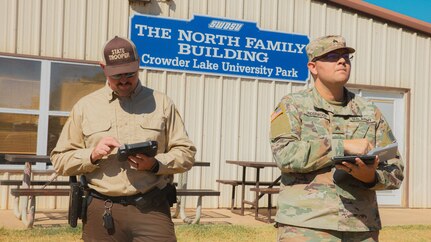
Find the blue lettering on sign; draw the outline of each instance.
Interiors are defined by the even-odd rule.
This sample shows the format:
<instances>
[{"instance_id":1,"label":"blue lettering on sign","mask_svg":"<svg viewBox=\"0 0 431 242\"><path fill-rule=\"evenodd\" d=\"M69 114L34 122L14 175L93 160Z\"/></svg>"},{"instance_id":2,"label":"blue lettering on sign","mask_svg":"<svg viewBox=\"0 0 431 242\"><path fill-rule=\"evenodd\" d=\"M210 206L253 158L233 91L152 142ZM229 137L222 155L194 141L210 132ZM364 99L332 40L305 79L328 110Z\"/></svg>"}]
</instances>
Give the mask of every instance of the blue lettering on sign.
<instances>
[{"instance_id":1,"label":"blue lettering on sign","mask_svg":"<svg viewBox=\"0 0 431 242\"><path fill-rule=\"evenodd\" d=\"M218 75L237 76L251 78L301 82L305 82L309 76L307 65L308 61L305 48L309 41L308 37L304 35L265 31L257 28L256 23L243 21L209 17L196 15L190 21L136 14L131 16L130 27L130 38L136 45L140 59L140 66L148 68L204 73Z\"/></svg>"}]
</instances>

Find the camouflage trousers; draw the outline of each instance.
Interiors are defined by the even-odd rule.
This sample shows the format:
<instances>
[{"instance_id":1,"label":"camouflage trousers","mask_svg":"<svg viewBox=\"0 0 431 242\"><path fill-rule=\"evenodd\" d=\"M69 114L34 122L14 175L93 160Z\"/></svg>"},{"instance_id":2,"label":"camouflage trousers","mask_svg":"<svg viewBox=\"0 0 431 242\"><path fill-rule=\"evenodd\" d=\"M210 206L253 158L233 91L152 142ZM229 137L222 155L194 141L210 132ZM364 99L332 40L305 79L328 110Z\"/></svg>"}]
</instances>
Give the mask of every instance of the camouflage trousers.
<instances>
[{"instance_id":1,"label":"camouflage trousers","mask_svg":"<svg viewBox=\"0 0 431 242\"><path fill-rule=\"evenodd\" d=\"M340 231L328 230L305 228L279 224L277 234L277 241L280 242L319 242L374 242L378 241L379 231L352 232Z\"/></svg>"}]
</instances>

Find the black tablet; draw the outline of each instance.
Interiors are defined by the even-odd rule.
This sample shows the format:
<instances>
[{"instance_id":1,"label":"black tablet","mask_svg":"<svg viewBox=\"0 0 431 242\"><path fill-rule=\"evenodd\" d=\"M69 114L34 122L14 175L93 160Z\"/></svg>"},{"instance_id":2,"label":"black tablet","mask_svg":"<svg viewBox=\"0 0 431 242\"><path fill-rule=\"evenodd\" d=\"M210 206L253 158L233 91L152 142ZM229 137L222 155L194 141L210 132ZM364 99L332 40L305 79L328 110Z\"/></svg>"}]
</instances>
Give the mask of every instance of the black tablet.
<instances>
[{"instance_id":1,"label":"black tablet","mask_svg":"<svg viewBox=\"0 0 431 242\"><path fill-rule=\"evenodd\" d=\"M376 157L375 155L360 155L358 156L336 156L332 157L332 161L334 161L334 164L342 164L343 161L348 162L353 164L357 163L355 161L355 158L360 158L364 163L368 165L373 164Z\"/></svg>"}]
</instances>

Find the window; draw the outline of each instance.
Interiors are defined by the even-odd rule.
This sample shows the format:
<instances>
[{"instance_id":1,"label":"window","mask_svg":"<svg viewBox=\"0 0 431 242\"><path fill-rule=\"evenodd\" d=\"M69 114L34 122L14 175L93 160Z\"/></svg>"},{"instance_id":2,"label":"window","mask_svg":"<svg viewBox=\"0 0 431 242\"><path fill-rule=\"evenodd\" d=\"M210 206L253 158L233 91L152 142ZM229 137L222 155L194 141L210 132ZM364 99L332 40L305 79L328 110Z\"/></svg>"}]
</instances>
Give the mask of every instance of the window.
<instances>
[{"instance_id":1,"label":"window","mask_svg":"<svg viewBox=\"0 0 431 242\"><path fill-rule=\"evenodd\" d=\"M105 83L105 77L103 71L98 65L20 58L0 56L0 153L14 153L48 155L55 146L62 128L73 105L82 97L93 91L102 87Z\"/></svg>"},{"instance_id":2,"label":"window","mask_svg":"<svg viewBox=\"0 0 431 242\"><path fill-rule=\"evenodd\" d=\"M0 113L0 153L11 153L32 154L36 154L37 128L38 115L14 114Z\"/></svg>"},{"instance_id":3,"label":"window","mask_svg":"<svg viewBox=\"0 0 431 242\"><path fill-rule=\"evenodd\" d=\"M41 65L40 61L16 59L12 58L0 58L0 107L3 108L31 109L35 110L39 109L40 89Z\"/></svg>"},{"instance_id":4,"label":"window","mask_svg":"<svg viewBox=\"0 0 431 242\"><path fill-rule=\"evenodd\" d=\"M51 154L50 153L55 147L63 127L67 120L67 117L59 116L51 116L49 117L48 128L48 133L47 150L47 154Z\"/></svg>"},{"instance_id":5,"label":"window","mask_svg":"<svg viewBox=\"0 0 431 242\"><path fill-rule=\"evenodd\" d=\"M51 68L50 97L50 111L70 111L74 104L82 97L102 87L105 82L105 77L103 72L100 67L98 67L87 65L80 65L65 63L52 63Z\"/></svg>"},{"instance_id":6,"label":"window","mask_svg":"<svg viewBox=\"0 0 431 242\"><path fill-rule=\"evenodd\" d=\"M82 97L102 87L105 83L105 77L103 72L99 66L91 65L82 65L67 63L63 63L53 62L51 65L50 82L49 109L47 147L46 152L48 155L56 145L56 144L62 129L67 119L67 115L77 101Z\"/></svg>"}]
</instances>

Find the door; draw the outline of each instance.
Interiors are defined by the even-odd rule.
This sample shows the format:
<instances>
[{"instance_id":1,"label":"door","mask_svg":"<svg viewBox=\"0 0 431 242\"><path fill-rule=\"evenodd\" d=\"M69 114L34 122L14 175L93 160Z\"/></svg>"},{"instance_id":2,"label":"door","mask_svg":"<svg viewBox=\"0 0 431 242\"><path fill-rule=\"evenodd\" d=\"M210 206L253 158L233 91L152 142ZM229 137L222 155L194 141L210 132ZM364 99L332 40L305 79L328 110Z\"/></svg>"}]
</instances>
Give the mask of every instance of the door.
<instances>
[{"instance_id":1,"label":"door","mask_svg":"<svg viewBox=\"0 0 431 242\"><path fill-rule=\"evenodd\" d=\"M397 140L400 153L405 162L405 152L404 148L405 144L405 123L406 119L405 106L405 102L404 93L392 93L373 91L363 90L359 92L361 96L371 101L380 109L390 126ZM394 206L402 206L401 201L403 189L402 188L395 190L386 190L377 192L377 197L379 205Z\"/></svg>"}]
</instances>

